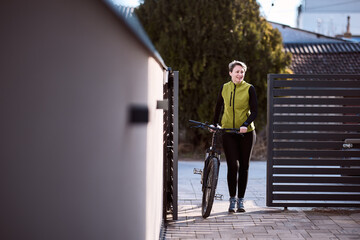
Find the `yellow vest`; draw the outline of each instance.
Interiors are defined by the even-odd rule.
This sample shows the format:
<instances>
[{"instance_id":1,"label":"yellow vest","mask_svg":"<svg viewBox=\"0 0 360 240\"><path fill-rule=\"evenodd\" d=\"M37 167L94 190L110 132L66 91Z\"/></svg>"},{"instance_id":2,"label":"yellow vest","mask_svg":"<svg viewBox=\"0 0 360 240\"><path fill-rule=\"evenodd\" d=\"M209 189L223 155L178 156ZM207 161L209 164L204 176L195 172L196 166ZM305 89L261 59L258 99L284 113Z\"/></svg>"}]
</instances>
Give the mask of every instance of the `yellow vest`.
<instances>
[{"instance_id":1,"label":"yellow vest","mask_svg":"<svg viewBox=\"0 0 360 240\"><path fill-rule=\"evenodd\" d=\"M243 80L240 84L234 84L231 80L230 82L223 84L222 95L224 102L224 112L222 117L221 124L222 128L239 128L247 119L250 114L249 95L249 89L251 85ZM248 125L248 129L247 132L252 132L255 128L254 122Z\"/></svg>"}]
</instances>

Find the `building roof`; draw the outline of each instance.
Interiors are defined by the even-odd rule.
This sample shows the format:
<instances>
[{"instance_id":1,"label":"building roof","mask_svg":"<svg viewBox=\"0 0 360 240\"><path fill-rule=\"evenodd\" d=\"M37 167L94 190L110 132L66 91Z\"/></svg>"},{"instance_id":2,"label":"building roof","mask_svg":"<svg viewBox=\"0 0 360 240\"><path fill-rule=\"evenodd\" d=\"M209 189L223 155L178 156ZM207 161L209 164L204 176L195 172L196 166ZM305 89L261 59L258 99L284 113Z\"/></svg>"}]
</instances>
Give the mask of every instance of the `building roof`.
<instances>
[{"instance_id":1,"label":"building roof","mask_svg":"<svg viewBox=\"0 0 360 240\"><path fill-rule=\"evenodd\" d=\"M360 74L360 43L346 43L301 43L291 44L293 43L284 44L285 51L292 53L292 62L290 68L294 74Z\"/></svg>"},{"instance_id":2,"label":"building roof","mask_svg":"<svg viewBox=\"0 0 360 240\"><path fill-rule=\"evenodd\" d=\"M106 4L115 14L125 25L135 36L150 52L161 65L166 69L168 68L165 64L162 58L158 52L155 48L151 41L134 12L134 8L129 7L125 7L121 5L117 5L111 0L103 0Z\"/></svg>"},{"instance_id":3,"label":"building roof","mask_svg":"<svg viewBox=\"0 0 360 240\"><path fill-rule=\"evenodd\" d=\"M282 35L285 51L292 53L292 62L290 68L294 74L360 74L360 44L349 39L339 38L332 37L309 31L292 27L274 22L269 22L273 27L279 30Z\"/></svg>"},{"instance_id":4,"label":"building roof","mask_svg":"<svg viewBox=\"0 0 360 240\"><path fill-rule=\"evenodd\" d=\"M269 22L273 27L279 30L282 36L284 45L285 44L290 43L317 43L321 42L326 43L335 43L352 42L352 41L348 39L338 38L332 37L317 33L297 28L290 27L290 26L278 23L273 22Z\"/></svg>"},{"instance_id":5,"label":"building roof","mask_svg":"<svg viewBox=\"0 0 360 240\"><path fill-rule=\"evenodd\" d=\"M293 53L315 54L322 53L352 53L357 52L355 53L360 53L360 44L356 43L286 43L288 44L284 44L286 51Z\"/></svg>"}]
</instances>

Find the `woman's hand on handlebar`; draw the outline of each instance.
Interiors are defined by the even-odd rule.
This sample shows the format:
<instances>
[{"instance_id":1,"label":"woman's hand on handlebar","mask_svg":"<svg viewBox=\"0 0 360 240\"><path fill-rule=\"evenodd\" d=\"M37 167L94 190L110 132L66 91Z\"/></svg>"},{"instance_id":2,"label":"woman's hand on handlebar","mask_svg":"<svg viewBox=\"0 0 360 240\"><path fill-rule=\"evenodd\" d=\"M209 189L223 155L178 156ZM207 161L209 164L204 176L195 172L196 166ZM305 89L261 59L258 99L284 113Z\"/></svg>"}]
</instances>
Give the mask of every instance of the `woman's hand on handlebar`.
<instances>
[{"instance_id":1,"label":"woman's hand on handlebar","mask_svg":"<svg viewBox=\"0 0 360 240\"><path fill-rule=\"evenodd\" d=\"M212 133L213 133L215 132L216 131L211 128L208 128L208 130ZM210 127L216 127L214 125L210 125Z\"/></svg>"},{"instance_id":2,"label":"woman's hand on handlebar","mask_svg":"<svg viewBox=\"0 0 360 240\"><path fill-rule=\"evenodd\" d=\"M240 126L240 130L239 133L246 133L247 131L247 127L242 126L241 128Z\"/></svg>"}]
</instances>

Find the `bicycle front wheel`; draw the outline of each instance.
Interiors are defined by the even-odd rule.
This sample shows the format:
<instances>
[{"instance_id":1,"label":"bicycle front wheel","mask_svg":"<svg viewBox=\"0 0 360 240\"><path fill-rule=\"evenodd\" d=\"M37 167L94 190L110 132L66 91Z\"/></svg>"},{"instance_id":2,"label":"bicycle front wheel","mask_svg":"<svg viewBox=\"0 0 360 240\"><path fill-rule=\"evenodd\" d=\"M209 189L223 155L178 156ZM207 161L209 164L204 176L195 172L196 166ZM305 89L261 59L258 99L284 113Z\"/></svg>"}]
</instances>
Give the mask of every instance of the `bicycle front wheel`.
<instances>
[{"instance_id":1,"label":"bicycle front wheel","mask_svg":"<svg viewBox=\"0 0 360 240\"><path fill-rule=\"evenodd\" d=\"M202 208L202 214L203 218L207 218L210 214L213 204L216 188L218 179L219 167L219 160L215 157L211 157L213 158L210 158L204 172L203 187Z\"/></svg>"}]
</instances>

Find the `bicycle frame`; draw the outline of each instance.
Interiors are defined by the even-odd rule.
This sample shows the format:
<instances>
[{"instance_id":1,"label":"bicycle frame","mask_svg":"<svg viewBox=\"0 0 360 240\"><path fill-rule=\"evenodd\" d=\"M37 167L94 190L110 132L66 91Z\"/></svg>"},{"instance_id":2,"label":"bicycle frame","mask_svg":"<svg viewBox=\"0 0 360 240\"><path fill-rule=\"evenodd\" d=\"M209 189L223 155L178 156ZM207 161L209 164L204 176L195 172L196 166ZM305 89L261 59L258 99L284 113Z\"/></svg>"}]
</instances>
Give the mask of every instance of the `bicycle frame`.
<instances>
[{"instance_id":1,"label":"bicycle frame","mask_svg":"<svg viewBox=\"0 0 360 240\"><path fill-rule=\"evenodd\" d=\"M213 132L212 138L211 145L210 147L206 149L205 162L204 169L207 166L209 159L213 158L214 156L217 160L218 158L218 163L220 166L220 159L221 153L220 149L217 149L217 142L220 132L216 131L217 132Z\"/></svg>"},{"instance_id":2,"label":"bicycle frame","mask_svg":"<svg viewBox=\"0 0 360 240\"><path fill-rule=\"evenodd\" d=\"M201 173L201 180L203 196L202 199L202 217L207 218L210 214L214 199L219 197L216 197L222 194L216 194L216 190L220 165L220 159L221 151L217 148L218 138L222 133L229 132L236 133L240 134L238 129L224 129L220 127L216 127L208 124L209 123L203 123L192 120L188 120L195 124L197 128L208 129L213 132L212 138L211 145L206 151L204 166L203 170L194 169L194 173Z\"/></svg>"},{"instance_id":3,"label":"bicycle frame","mask_svg":"<svg viewBox=\"0 0 360 240\"><path fill-rule=\"evenodd\" d=\"M216 157L220 156L221 152L221 151L217 149L216 143L217 139L216 133L213 133L212 142L210 147L206 149L206 153L205 160L210 156L214 156Z\"/></svg>"}]
</instances>

